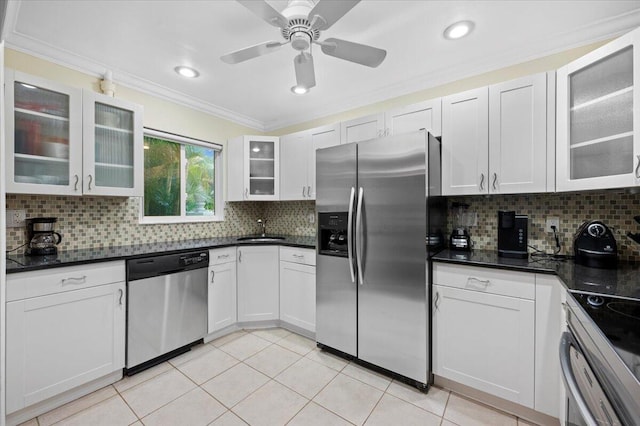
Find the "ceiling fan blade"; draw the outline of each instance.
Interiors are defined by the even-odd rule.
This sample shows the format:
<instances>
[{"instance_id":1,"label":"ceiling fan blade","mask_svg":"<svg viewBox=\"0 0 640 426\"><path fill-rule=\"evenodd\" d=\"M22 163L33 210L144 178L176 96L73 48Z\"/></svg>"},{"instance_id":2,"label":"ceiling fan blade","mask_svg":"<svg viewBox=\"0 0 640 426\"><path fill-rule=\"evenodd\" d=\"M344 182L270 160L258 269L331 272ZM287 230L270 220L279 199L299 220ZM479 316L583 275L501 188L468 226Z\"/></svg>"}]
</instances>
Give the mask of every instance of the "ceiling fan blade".
<instances>
[{"instance_id":1,"label":"ceiling fan blade","mask_svg":"<svg viewBox=\"0 0 640 426\"><path fill-rule=\"evenodd\" d=\"M273 52L277 50L286 43L283 43L275 41L269 41L242 49L223 55L220 59L224 62L230 64L235 64L269 53Z\"/></svg>"},{"instance_id":2,"label":"ceiling fan blade","mask_svg":"<svg viewBox=\"0 0 640 426\"><path fill-rule=\"evenodd\" d=\"M311 55L305 52L302 52L294 58L294 64L296 76L296 81L298 86L302 86L308 89L312 88L316 85L314 68L313 59Z\"/></svg>"},{"instance_id":3,"label":"ceiling fan blade","mask_svg":"<svg viewBox=\"0 0 640 426\"><path fill-rule=\"evenodd\" d=\"M267 22L272 25L279 28L285 28L288 24L288 19L270 5L265 0L236 0L236 1Z\"/></svg>"},{"instance_id":4,"label":"ceiling fan blade","mask_svg":"<svg viewBox=\"0 0 640 426\"><path fill-rule=\"evenodd\" d=\"M386 50L381 49L370 46L352 42L334 38L330 38L319 43L323 52L328 55L370 67L376 67L382 63L386 56Z\"/></svg>"},{"instance_id":5,"label":"ceiling fan blade","mask_svg":"<svg viewBox=\"0 0 640 426\"><path fill-rule=\"evenodd\" d=\"M359 0L342 0L338 1L320 0L318 2L309 13L308 18L312 25L312 29L325 30L329 28L357 4L361 1Z\"/></svg>"}]
</instances>

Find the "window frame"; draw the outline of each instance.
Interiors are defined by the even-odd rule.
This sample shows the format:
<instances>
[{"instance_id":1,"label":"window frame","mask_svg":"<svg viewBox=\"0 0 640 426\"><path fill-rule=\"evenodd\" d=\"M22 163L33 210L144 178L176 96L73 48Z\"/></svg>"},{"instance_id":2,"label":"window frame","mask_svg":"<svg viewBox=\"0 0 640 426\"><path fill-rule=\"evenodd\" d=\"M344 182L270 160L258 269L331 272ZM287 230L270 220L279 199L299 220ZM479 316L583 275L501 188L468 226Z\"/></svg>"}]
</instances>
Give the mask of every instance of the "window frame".
<instances>
[{"instance_id":1,"label":"window frame","mask_svg":"<svg viewBox=\"0 0 640 426\"><path fill-rule=\"evenodd\" d=\"M140 197L139 220L139 224L164 224L187 223L220 222L224 220L224 176L223 169L224 165L223 156L223 145L179 135L145 127L143 133L143 139L148 136L176 143L181 146L180 151L180 216L144 216L144 196ZM186 215L186 202L187 198L186 189L186 167L187 163L184 146L190 145L208 148L216 151L214 157L214 186L215 214L211 216L192 216ZM143 179L143 189L144 187L144 177Z\"/></svg>"}]
</instances>

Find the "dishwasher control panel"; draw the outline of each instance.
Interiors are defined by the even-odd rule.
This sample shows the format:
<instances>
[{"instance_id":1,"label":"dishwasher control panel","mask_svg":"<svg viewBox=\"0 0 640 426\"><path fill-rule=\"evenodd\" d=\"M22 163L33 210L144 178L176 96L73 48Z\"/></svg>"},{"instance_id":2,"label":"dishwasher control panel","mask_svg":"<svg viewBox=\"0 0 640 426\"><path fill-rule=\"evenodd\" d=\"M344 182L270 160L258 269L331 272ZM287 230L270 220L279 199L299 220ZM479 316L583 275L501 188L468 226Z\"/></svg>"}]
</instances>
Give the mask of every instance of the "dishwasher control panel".
<instances>
[{"instance_id":1,"label":"dishwasher control panel","mask_svg":"<svg viewBox=\"0 0 640 426\"><path fill-rule=\"evenodd\" d=\"M208 264L209 257L208 256L208 252L203 252L199 253L192 253L185 255L180 256L180 266L185 266L198 264L204 262Z\"/></svg>"},{"instance_id":2,"label":"dishwasher control panel","mask_svg":"<svg viewBox=\"0 0 640 426\"><path fill-rule=\"evenodd\" d=\"M127 260L127 281L130 282L134 280L142 279L185 271L201 268L207 268L209 261L209 254L207 250L201 251L192 251L160 255L148 256Z\"/></svg>"}]
</instances>

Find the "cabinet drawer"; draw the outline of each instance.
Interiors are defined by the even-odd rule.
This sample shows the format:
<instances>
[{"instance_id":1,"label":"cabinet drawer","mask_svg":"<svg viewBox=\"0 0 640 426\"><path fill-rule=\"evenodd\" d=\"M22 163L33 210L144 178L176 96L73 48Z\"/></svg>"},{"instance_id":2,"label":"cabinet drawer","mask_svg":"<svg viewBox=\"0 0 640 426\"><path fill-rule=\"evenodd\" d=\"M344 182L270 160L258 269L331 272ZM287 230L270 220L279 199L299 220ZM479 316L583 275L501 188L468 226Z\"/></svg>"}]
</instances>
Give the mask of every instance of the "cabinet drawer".
<instances>
[{"instance_id":1,"label":"cabinet drawer","mask_svg":"<svg viewBox=\"0 0 640 426\"><path fill-rule=\"evenodd\" d=\"M109 262L57 268L11 274L7 275L7 301L12 301L58 293L125 281L125 262L121 261Z\"/></svg>"},{"instance_id":2,"label":"cabinet drawer","mask_svg":"<svg viewBox=\"0 0 640 426\"><path fill-rule=\"evenodd\" d=\"M521 272L479 267L434 263L433 270L433 276L434 284L488 293L508 296L532 300L535 298L535 274L531 273Z\"/></svg>"},{"instance_id":3,"label":"cabinet drawer","mask_svg":"<svg viewBox=\"0 0 640 426\"><path fill-rule=\"evenodd\" d=\"M236 246L230 247L217 249L213 249L209 251L209 265L214 265L221 264L229 262L236 262Z\"/></svg>"},{"instance_id":4,"label":"cabinet drawer","mask_svg":"<svg viewBox=\"0 0 640 426\"><path fill-rule=\"evenodd\" d=\"M315 250L309 249L296 248L286 247L280 247L280 260L290 262L314 266L316 265L316 261Z\"/></svg>"}]
</instances>

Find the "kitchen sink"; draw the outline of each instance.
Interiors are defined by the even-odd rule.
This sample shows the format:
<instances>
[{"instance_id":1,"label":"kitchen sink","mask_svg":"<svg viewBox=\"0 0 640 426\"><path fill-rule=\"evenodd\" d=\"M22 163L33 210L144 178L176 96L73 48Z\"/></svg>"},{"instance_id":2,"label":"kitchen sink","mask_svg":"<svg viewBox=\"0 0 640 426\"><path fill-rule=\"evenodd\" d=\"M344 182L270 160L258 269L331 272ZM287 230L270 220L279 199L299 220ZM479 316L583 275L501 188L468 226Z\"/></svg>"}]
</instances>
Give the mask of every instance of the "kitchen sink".
<instances>
[{"instance_id":1,"label":"kitchen sink","mask_svg":"<svg viewBox=\"0 0 640 426\"><path fill-rule=\"evenodd\" d=\"M248 242L271 242L280 241L285 239L285 237L271 236L263 236L265 237L257 236L248 236L246 237L241 237L237 238L237 241Z\"/></svg>"}]
</instances>

